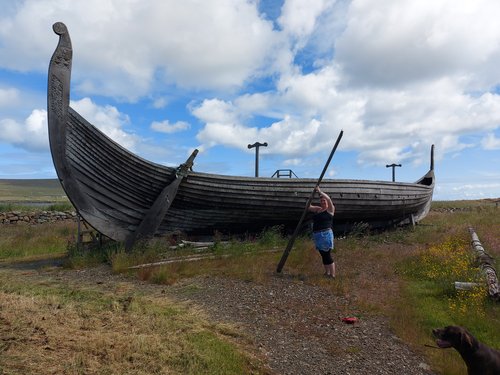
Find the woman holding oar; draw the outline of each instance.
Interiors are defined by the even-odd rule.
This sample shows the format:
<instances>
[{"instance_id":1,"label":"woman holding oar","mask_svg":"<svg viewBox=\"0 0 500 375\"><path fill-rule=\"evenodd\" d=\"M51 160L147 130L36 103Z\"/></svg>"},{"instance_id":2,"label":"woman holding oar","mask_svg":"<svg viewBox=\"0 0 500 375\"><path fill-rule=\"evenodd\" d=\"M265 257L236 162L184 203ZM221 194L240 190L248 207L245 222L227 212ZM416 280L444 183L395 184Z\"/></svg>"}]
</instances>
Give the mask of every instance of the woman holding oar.
<instances>
[{"instance_id":1,"label":"woman holding oar","mask_svg":"<svg viewBox=\"0 0 500 375\"><path fill-rule=\"evenodd\" d=\"M319 190L319 186L334 154L343 135L343 129L339 135L335 144L325 165L316 185L316 189L312 191L305 208L299 221L292 236L289 241L278 264L276 272L280 273L292 248L294 242L299 232L302 223L304 219L312 201L315 192ZM332 260L331 266L329 264L330 277L334 277L335 273L335 267ZM334 207L331 199L327 196L330 202L331 208L330 210L333 218L334 211ZM332 232L332 246L330 250L330 254L333 247L333 230Z\"/></svg>"},{"instance_id":2,"label":"woman holding oar","mask_svg":"<svg viewBox=\"0 0 500 375\"><path fill-rule=\"evenodd\" d=\"M330 197L325 193L320 190L319 185L314 189L320 196L320 206L310 204L307 210L314 213L313 220L313 237L316 248L321 256L323 265L325 270L325 276L331 278L335 278L335 265L331 253L334 247L334 237L332 228L332 224L335 208Z\"/></svg>"}]
</instances>

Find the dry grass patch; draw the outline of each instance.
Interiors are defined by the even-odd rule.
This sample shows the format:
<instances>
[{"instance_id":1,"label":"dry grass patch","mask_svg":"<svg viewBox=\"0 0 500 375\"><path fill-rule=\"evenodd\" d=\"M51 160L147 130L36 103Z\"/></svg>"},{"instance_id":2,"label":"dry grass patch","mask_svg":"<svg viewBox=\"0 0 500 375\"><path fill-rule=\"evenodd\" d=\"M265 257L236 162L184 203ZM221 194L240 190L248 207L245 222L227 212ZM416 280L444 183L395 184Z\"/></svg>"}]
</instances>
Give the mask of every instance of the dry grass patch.
<instances>
[{"instance_id":1,"label":"dry grass patch","mask_svg":"<svg viewBox=\"0 0 500 375\"><path fill-rule=\"evenodd\" d=\"M56 282L26 284L26 280L18 280L11 274L0 274L2 285L0 292L0 373L18 374L213 374L260 373L255 365L256 361L233 343L231 338L239 333L230 327L209 323L202 313L179 305L164 297L144 296L123 288L123 293L81 288L69 288Z\"/></svg>"}]
</instances>

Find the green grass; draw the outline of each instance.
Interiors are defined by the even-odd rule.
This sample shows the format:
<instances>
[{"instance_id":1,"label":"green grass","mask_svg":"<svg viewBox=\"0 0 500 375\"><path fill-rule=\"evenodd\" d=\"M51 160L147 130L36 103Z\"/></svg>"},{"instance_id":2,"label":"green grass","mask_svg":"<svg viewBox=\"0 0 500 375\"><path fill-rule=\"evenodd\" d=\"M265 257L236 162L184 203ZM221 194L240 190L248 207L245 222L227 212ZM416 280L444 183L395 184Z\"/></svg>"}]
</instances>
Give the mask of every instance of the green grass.
<instances>
[{"instance_id":1,"label":"green grass","mask_svg":"<svg viewBox=\"0 0 500 375\"><path fill-rule=\"evenodd\" d=\"M44 209L47 211L58 211L62 212L67 211L74 211L75 209L73 205L68 201L66 202L54 203L47 206L48 207Z\"/></svg>"},{"instance_id":2,"label":"green grass","mask_svg":"<svg viewBox=\"0 0 500 375\"><path fill-rule=\"evenodd\" d=\"M55 282L43 282L31 284L29 288L19 280L11 278L2 274L0 278L2 282L2 292L13 294L22 295L29 298L35 299L50 300L54 304L64 306L72 304L76 302L84 304L95 310L101 310L109 308L113 300L112 296L107 296L94 290L88 289L70 289L59 283Z\"/></svg>"},{"instance_id":3,"label":"green grass","mask_svg":"<svg viewBox=\"0 0 500 375\"><path fill-rule=\"evenodd\" d=\"M0 225L0 261L11 260L18 260L34 258L50 255L67 254L68 243L73 243L76 235L76 223L72 222L58 222L56 223L47 223L34 226L25 224L9 225Z\"/></svg>"},{"instance_id":4,"label":"green grass","mask_svg":"<svg viewBox=\"0 0 500 375\"><path fill-rule=\"evenodd\" d=\"M175 361L176 367L180 370L186 370L187 373L194 374L244 374L248 369L243 356L239 352L235 351L233 346L228 342L223 342L212 332L205 331L190 334L187 339L190 346L189 350L178 356Z\"/></svg>"},{"instance_id":5,"label":"green grass","mask_svg":"<svg viewBox=\"0 0 500 375\"><path fill-rule=\"evenodd\" d=\"M183 278L187 278L199 275L208 275L215 274L241 278L247 280L261 280L269 274L269 265L276 263L273 259L286 244L286 239L281 236L281 228L277 227L262 232L252 240L245 241L235 240L224 242L217 241L211 246L203 250L196 249L188 246L181 249L172 250L164 240L154 241L148 245L140 244L130 251L126 252L122 246L118 246L107 252L107 256L114 272L123 272L131 274L137 274L140 279L149 280L158 284L172 284ZM136 265L172 260L181 256L200 256L211 257L209 259L192 262L178 262L156 267L147 267L137 271L128 269ZM295 244L300 244L305 239L299 238Z\"/></svg>"}]
</instances>

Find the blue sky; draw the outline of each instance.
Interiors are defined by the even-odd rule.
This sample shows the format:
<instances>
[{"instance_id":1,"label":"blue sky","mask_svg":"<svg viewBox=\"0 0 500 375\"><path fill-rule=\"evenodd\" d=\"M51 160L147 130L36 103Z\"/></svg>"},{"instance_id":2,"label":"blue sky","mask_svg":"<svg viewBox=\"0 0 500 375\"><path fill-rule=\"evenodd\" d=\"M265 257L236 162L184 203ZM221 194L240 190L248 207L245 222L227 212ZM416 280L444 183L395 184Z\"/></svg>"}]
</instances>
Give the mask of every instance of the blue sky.
<instances>
[{"instance_id":1,"label":"blue sky","mask_svg":"<svg viewBox=\"0 0 500 375\"><path fill-rule=\"evenodd\" d=\"M300 177L318 177L341 129L345 133L326 176L330 178L391 180L392 174L386 164L401 163L395 174L398 181L415 181L428 171L431 144L435 144L436 200L491 198L500 197L500 2L495 0L369 1L298 0L273 1L269 0L71 0L0 0L0 178L56 178L48 145L46 113L46 84L48 63L59 38L52 32L52 24L60 20L67 25L73 42L72 107L123 146L149 160L168 165L181 164L195 147L200 150L193 169L204 172L249 176L254 174L255 151L247 148L248 143L267 142L269 146L260 150L260 176L270 176L278 169L291 169Z\"/></svg>"}]
</instances>

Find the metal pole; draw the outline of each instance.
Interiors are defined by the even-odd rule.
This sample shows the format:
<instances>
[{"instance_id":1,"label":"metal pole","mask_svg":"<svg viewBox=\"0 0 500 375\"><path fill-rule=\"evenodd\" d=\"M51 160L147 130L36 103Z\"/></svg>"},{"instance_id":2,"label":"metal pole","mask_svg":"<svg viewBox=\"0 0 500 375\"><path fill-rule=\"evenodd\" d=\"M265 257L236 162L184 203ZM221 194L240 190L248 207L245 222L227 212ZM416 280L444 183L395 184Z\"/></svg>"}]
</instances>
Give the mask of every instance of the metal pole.
<instances>
[{"instance_id":1,"label":"metal pole","mask_svg":"<svg viewBox=\"0 0 500 375\"><path fill-rule=\"evenodd\" d=\"M263 146L266 147L268 146L267 142L262 143L256 142L253 144L248 144L248 148L250 149L255 147L256 149L255 169L255 177L258 177L259 172L259 147Z\"/></svg>"},{"instance_id":2,"label":"metal pole","mask_svg":"<svg viewBox=\"0 0 500 375\"><path fill-rule=\"evenodd\" d=\"M326 163L320 176L314 188L311 193L307 202L305 208L293 234L288 243L277 267L277 273L281 272L284 265L291 250L295 240L301 227L303 221L306 215L309 205L310 205L315 193L315 189L319 186L334 154L343 135L343 131L342 129L333 148Z\"/></svg>"},{"instance_id":3,"label":"metal pole","mask_svg":"<svg viewBox=\"0 0 500 375\"><path fill-rule=\"evenodd\" d=\"M258 177L259 173L259 146L256 147L255 160L255 177Z\"/></svg>"},{"instance_id":4,"label":"metal pole","mask_svg":"<svg viewBox=\"0 0 500 375\"><path fill-rule=\"evenodd\" d=\"M392 181L395 182L395 167L399 167L403 166L400 164L396 164L392 163L394 164L386 165L387 169L388 167L392 167Z\"/></svg>"}]
</instances>

